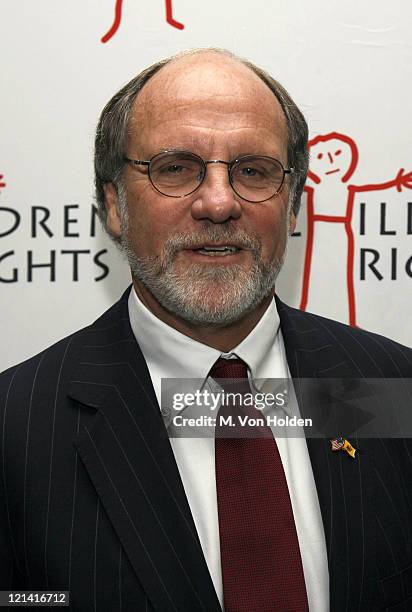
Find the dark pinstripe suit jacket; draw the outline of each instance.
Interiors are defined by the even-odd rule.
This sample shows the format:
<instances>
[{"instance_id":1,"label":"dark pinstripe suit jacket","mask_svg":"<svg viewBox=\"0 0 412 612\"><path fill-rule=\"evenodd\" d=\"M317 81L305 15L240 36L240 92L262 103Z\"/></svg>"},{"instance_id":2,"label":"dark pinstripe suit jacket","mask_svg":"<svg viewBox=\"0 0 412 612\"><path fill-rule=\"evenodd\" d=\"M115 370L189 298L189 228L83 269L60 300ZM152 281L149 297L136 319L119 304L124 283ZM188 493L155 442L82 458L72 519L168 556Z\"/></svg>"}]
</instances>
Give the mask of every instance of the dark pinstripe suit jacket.
<instances>
[{"instance_id":1,"label":"dark pinstripe suit jacket","mask_svg":"<svg viewBox=\"0 0 412 612\"><path fill-rule=\"evenodd\" d=\"M73 610L216 612L220 610L149 376L148 369L130 328L126 292L122 299L92 325L53 346L37 356L0 375L1 474L0 507L0 589L70 589ZM355 461L343 453L331 453L328 440L307 440L320 502L327 544L332 611L382 610L401 611L412 610L412 448L409 440L354 440L361 452ZM412 351L384 338L293 309L279 302L278 306L290 370L293 377L412 377Z\"/></svg>"}]
</instances>

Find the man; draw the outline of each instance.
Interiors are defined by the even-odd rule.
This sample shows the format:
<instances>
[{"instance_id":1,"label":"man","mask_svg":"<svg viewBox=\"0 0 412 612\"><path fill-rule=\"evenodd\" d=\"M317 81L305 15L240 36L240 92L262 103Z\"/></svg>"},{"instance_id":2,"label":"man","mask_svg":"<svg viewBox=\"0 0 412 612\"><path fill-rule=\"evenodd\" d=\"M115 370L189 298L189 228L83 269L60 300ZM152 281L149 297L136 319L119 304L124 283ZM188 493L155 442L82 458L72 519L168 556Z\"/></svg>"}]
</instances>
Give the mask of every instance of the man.
<instances>
[{"instance_id":1,"label":"man","mask_svg":"<svg viewBox=\"0 0 412 612\"><path fill-rule=\"evenodd\" d=\"M216 379L241 378L248 384L263 378L398 378L411 376L412 351L389 340L293 309L273 299L276 277L283 260L288 234L293 232L307 170L307 130L305 120L285 90L265 72L223 50L201 50L170 58L147 69L116 94L103 111L96 137L96 191L105 226L129 259L134 287L94 324L1 375L2 464L0 573L2 589L70 590L72 609L79 610L280 611L407 610L412 606L412 449L408 440L350 440L356 449L355 459L342 451L332 452L329 439L277 438L237 440L168 438L159 405L162 378Z\"/></svg>"}]
</instances>

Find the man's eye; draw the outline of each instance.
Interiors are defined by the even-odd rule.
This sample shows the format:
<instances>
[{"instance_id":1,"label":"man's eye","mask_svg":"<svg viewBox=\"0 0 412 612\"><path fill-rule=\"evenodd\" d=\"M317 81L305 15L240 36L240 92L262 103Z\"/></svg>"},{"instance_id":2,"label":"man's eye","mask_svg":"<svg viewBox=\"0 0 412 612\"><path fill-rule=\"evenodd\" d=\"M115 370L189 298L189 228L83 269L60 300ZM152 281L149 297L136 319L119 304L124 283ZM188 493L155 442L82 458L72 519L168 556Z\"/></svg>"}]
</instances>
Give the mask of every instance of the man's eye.
<instances>
[{"instance_id":1,"label":"man's eye","mask_svg":"<svg viewBox=\"0 0 412 612\"><path fill-rule=\"evenodd\" d=\"M173 174L177 174L182 173L184 169L183 165L173 164L174 165L170 165L164 170L162 171Z\"/></svg>"},{"instance_id":2,"label":"man's eye","mask_svg":"<svg viewBox=\"0 0 412 612\"><path fill-rule=\"evenodd\" d=\"M241 168L240 169L240 175L244 178L249 178L262 179L267 177L267 173L266 169L262 167L262 168L254 166L245 166Z\"/></svg>"},{"instance_id":3,"label":"man's eye","mask_svg":"<svg viewBox=\"0 0 412 612\"><path fill-rule=\"evenodd\" d=\"M252 167L245 167L241 169L242 175L247 176L255 176L259 173L257 169Z\"/></svg>"}]
</instances>

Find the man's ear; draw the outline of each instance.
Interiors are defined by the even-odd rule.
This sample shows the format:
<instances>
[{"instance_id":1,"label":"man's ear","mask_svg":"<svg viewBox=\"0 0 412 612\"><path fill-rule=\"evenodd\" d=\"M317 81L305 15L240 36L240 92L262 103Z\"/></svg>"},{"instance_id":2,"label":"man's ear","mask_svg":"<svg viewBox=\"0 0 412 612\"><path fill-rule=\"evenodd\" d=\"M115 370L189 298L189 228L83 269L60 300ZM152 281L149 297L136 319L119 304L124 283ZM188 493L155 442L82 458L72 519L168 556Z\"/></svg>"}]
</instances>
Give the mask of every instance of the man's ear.
<instances>
[{"instance_id":1,"label":"man's ear","mask_svg":"<svg viewBox=\"0 0 412 612\"><path fill-rule=\"evenodd\" d=\"M293 211L290 212L289 227L289 235L292 235L294 232L296 227L297 219Z\"/></svg>"},{"instance_id":2,"label":"man's ear","mask_svg":"<svg viewBox=\"0 0 412 612\"><path fill-rule=\"evenodd\" d=\"M105 199L105 204L107 212L107 229L110 234L117 238L121 237L121 224L119 210L118 196L116 186L112 183L107 183L104 185Z\"/></svg>"}]
</instances>

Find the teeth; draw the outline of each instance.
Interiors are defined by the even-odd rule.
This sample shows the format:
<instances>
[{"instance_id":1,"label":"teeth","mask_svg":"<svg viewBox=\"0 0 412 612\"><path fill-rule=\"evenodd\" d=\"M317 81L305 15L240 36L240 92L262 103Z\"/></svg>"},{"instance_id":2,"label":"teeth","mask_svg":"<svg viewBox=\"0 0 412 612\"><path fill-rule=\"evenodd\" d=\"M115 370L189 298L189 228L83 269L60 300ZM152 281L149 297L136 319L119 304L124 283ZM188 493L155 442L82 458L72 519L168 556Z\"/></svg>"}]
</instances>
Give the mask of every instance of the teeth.
<instances>
[{"instance_id":1,"label":"teeth","mask_svg":"<svg viewBox=\"0 0 412 612\"><path fill-rule=\"evenodd\" d=\"M234 246L228 246L225 245L221 246L210 247L206 246L195 250L203 255L214 256L220 256L222 257L236 252L240 249Z\"/></svg>"},{"instance_id":2,"label":"teeth","mask_svg":"<svg viewBox=\"0 0 412 612\"><path fill-rule=\"evenodd\" d=\"M238 250L236 247L232 246L224 246L206 247L206 246L199 249L197 250L208 252L229 252L233 253L237 251Z\"/></svg>"}]
</instances>

